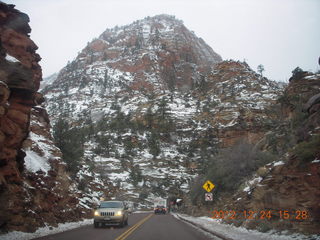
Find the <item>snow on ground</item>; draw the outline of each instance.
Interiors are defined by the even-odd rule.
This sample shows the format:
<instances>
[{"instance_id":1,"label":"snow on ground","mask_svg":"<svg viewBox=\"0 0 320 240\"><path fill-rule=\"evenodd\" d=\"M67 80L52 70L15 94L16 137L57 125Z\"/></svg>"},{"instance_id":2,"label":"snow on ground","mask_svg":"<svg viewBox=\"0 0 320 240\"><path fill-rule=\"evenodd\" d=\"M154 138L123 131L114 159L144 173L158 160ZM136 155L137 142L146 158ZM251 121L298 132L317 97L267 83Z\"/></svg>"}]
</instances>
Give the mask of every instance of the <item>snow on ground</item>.
<instances>
[{"instance_id":1,"label":"snow on ground","mask_svg":"<svg viewBox=\"0 0 320 240\"><path fill-rule=\"evenodd\" d=\"M173 214L175 217L183 219L199 226L204 229L208 230L209 232L213 232L234 240L294 240L292 239L301 240L320 240L320 235L307 236L300 234L280 235L274 232L270 231L266 233L259 232L255 230L249 230L245 228L241 227L236 227L232 225L222 223L218 220L207 217L192 217L187 215L181 214Z\"/></svg>"},{"instance_id":2,"label":"snow on ground","mask_svg":"<svg viewBox=\"0 0 320 240\"><path fill-rule=\"evenodd\" d=\"M46 173L51 169L51 167L46 158L40 156L35 152L28 150L26 152L25 163L26 169L31 172L36 172L40 170Z\"/></svg>"},{"instance_id":3,"label":"snow on ground","mask_svg":"<svg viewBox=\"0 0 320 240\"><path fill-rule=\"evenodd\" d=\"M245 186L247 186L242 190L248 193L249 194L251 194L251 190L253 186L254 186L262 181L262 177L258 176L255 174L252 179L245 182Z\"/></svg>"},{"instance_id":4,"label":"snow on ground","mask_svg":"<svg viewBox=\"0 0 320 240\"><path fill-rule=\"evenodd\" d=\"M28 139L32 140L32 144L37 150L38 148L40 153L34 151L29 148L24 149L26 153L25 162L26 169L31 172L36 172L40 170L46 173L51 169L50 163L49 163L48 159L50 159L57 158L51 154L55 149L55 147L51 145L50 144L46 138L40 135L38 135L30 131ZM33 120L32 124L36 125L41 126L41 123Z\"/></svg>"},{"instance_id":5,"label":"snow on ground","mask_svg":"<svg viewBox=\"0 0 320 240\"><path fill-rule=\"evenodd\" d=\"M283 161L279 161L274 163L273 162L273 167L281 165L284 165L284 162Z\"/></svg>"},{"instance_id":6,"label":"snow on ground","mask_svg":"<svg viewBox=\"0 0 320 240\"><path fill-rule=\"evenodd\" d=\"M93 223L93 219L85 219L85 220L78 222L73 222L61 224L59 224L57 228L48 227L48 226L41 228L39 228L36 232L32 233L19 232L17 231L11 232L7 234L1 235L0 234L0 239L3 240L18 240L16 239L23 240L27 240L44 236L54 234L76 228L86 225L89 225Z\"/></svg>"}]
</instances>

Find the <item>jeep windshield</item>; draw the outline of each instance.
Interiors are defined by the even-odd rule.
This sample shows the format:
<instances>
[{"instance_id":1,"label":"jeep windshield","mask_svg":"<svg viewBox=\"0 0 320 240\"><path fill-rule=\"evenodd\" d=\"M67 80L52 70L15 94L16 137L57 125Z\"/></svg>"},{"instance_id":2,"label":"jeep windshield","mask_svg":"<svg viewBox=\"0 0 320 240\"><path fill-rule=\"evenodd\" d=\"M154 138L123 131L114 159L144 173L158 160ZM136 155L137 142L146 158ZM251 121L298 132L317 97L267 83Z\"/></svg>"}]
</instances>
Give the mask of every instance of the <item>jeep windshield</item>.
<instances>
[{"instance_id":1,"label":"jeep windshield","mask_svg":"<svg viewBox=\"0 0 320 240\"><path fill-rule=\"evenodd\" d=\"M123 208L123 204L120 202L102 202L99 207L100 208Z\"/></svg>"}]
</instances>

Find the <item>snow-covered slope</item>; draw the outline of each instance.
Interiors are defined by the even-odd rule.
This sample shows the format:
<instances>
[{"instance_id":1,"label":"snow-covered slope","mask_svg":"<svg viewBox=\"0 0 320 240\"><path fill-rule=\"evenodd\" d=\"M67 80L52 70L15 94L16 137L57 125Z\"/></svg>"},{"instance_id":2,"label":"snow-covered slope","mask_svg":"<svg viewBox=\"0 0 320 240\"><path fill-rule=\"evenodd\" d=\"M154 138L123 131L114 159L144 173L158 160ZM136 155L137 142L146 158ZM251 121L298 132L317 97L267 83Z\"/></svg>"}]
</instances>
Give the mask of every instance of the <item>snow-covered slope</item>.
<instances>
[{"instance_id":1,"label":"snow-covered slope","mask_svg":"<svg viewBox=\"0 0 320 240\"><path fill-rule=\"evenodd\" d=\"M221 57L185 27L182 22L170 16L161 15L151 18L142 19L126 26L106 30L99 38L92 41L84 48L75 60L62 69L54 82L43 89L47 102L47 107L53 125L59 120L68 121L72 129L77 129L84 137L84 158L92 162L103 177L112 181L115 187L119 188L117 197L129 196L135 199L151 199L156 195L182 194L188 190L189 183L196 174L204 168L206 159L217 151L218 146L227 146L242 137L250 141L257 139L268 129L271 117L263 110L274 102L281 89L278 84L262 77L250 69L246 63L231 61L221 61ZM249 122L245 127L244 122Z\"/></svg>"}]
</instances>

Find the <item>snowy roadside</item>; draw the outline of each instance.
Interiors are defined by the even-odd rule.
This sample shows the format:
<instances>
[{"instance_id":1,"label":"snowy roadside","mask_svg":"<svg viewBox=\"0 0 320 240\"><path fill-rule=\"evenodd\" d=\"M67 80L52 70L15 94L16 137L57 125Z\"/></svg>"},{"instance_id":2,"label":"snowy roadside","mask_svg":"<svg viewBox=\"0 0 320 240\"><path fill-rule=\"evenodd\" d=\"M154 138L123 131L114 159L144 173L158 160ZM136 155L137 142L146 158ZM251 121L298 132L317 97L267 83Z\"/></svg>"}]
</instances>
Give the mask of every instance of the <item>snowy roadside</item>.
<instances>
[{"instance_id":1,"label":"snowy roadside","mask_svg":"<svg viewBox=\"0 0 320 240\"><path fill-rule=\"evenodd\" d=\"M17 231L11 232L7 234L0 234L0 239L3 240L27 240L35 238L53 234L77 228L82 226L89 225L93 223L93 219L85 219L85 220L77 222L72 222L68 223L58 224L58 227L54 228L46 226L47 227L39 228L36 232L32 233L19 232Z\"/></svg>"},{"instance_id":2,"label":"snowy roadside","mask_svg":"<svg viewBox=\"0 0 320 240\"><path fill-rule=\"evenodd\" d=\"M73 222L61 224L58 224L58 227L55 228L47 226L48 227L39 228L36 232L32 233L27 233L23 232L15 231L5 234L0 234L0 239L3 240L27 240L57 233L62 232L80 227L82 226L94 224L92 219L85 219L85 220L77 222ZM152 211L136 211L133 213L150 213L154 211Z\"/></svg>"},{"instance_id":3,"label":"snowy roadside","mask_svg":"<svg viewBox=\"0 0 320 240\"><path fill-rule=\"evenodd\" d=\"M173 216L179 219L181 219L193 224L205 231L211 232L214 234L220 235L233 240L294 240L320 240L320 235L307 236L300 234L290 234L284 233L280 235L273 231L270 231L266 233L259 232L255 230L249 230L245 228L241 227L236 227L228 224L224 224L215 219L208 217L193 217L188 215L172 213Z\"/></svg>"}]
</instances>

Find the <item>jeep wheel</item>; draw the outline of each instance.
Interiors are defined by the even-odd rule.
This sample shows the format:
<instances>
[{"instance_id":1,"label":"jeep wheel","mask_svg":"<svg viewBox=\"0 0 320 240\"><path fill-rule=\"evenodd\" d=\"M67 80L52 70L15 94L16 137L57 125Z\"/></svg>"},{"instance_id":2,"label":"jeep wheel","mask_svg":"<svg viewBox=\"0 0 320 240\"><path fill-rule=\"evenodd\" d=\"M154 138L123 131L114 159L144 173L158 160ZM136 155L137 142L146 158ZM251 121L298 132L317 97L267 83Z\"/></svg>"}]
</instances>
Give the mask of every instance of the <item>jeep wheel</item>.
<instances>
[{"instance_id":1,"label":"jeep wheel","mask_svg":"<svg viewBox=\"0 0 320 240\"><path fill-rule=\"evenodd\" d=\"M119 227L122 227L120 228L124 227L124 221L122 221L119 223Z\"/></svg>"},{"instance_id":2,"label":"jeep wheel","mask_svg":"<svg viewBox=\"0 0 320 240\"><path fill-rule=\"evenodd\" d=\"M128 220L127 218L124 224L125 224L126 227L128 224Z\"/></svg>"},{"instance_id":3,"label":"jeep wheel","mask_svg":"<svg viewBox=\"0 0 320 240\"><path fill-rule=\"evenodd\" d=\"M99 227L99 223L95 222L94 223L94 228L98 228Z\"/></svg>"}]
</instances>

